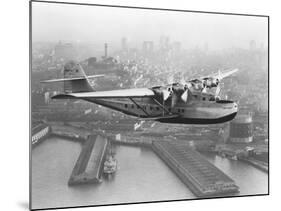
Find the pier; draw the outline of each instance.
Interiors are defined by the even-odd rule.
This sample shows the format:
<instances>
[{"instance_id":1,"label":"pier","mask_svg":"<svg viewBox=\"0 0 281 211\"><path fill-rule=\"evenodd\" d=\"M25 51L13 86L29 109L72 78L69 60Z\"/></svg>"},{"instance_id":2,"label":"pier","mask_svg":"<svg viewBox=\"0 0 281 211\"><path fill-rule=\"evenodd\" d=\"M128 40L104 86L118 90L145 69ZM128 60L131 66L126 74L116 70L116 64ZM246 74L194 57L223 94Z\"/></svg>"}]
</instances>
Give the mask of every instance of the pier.
<instances>
[{"instance_id":1,"label":"pier","mask_svg":"<svg viewBox=\"0 0 281 211\"><path fill-rule=\"evenodd\" d=\"M108 144L108 140L105 138L99 135L96 136L91 134L84 144L82 148L81 152L72 172L72 173L68 182L69 185L73 185L87 183L97 183L102 182L100 178L102 173L103 164L105 157Z\"/></svg>"},{"instance_id":2,"label":"pier","mask_svg":"<svg viewBox=\"0 0 281 211\"><path fill-rule=\"evenodd\" d=\"M75 126L70 125L66 125L52 124L52 133L51 135L76 141L81 142L85 142L92 133L91 132L91 131L84 129L75 127Z\"/></svg>"},{"instance_id":3,"label":"pier","mask_svg":"<svg viewBox=\"0 0 281 211\"><path fill-rule=\"evenodd\" d=\"M249 164L257 168L257 169L261 169L260 170L265 172L268 173L268 163L261 161L251 158L240 158L238 159Z\"/></svg>"},{"instance_id":4,"label":"pier","mask_svg":"<svg viewBox=\"0 0 281 211\"><path fill-rule=\"evenodd\" d=\"M109 137L112 142L111 143L119 145L137 146L144 147L151 147L153 140L154 139L148 138L150 137L145 138L137 136L127 135L129 134L123 135L119 134L117 135L109 136Z\"/></svg>"},{"instance_id":5,"label":"pier","mask_svg":"<svg viewBox=\"0 0 281 211\"><path fill-rule=\"evenodd\" d=\"M52 132L51 127L47 124L41 123L43 124L39 124L32 128L31 133L31 143L32 147L34 147L36 146L49 136Z\"/></svg>"},{"instance_id":6,"label":"pier","mask_svg":"<svg viewBox=\"0 0 281 211\"><path fill-rule=\"evenodd\" d=\"M56 125L51 128L50 135L56 136L73 140L80 142L82 145L82 149L80 154L73 169L67 184L71 186L73 185L89 183L100 183L103 170L103 164L106 156L109 143L120 145L138 146L151 148L172 170L193 193L198 197L207 197L231 194L239 192L239 188L232 179L208 161L198 152L191 147L190 143L186 141L166 140L140 136L132 136L129 134L121 135L107 134L107 137L102 134L92 132L85 130L76 129L71 126L61 125Z\"/></svg>"},{"instance_id":7,"label":"pier","mask_svg":"<svg viewBox=\"0 0 281 211\"><path fill-rule=\"evenodd\" d=\"M198 197L203 197L218 196L222 194L225 196L228 193L235 193L239 191L238 187L232 179L208 161L199 153L192 149L184 143L173 141L175 142L165 141L153 141L152 148L157 155L167 164L190 190Z\"/></svg>"}]
</instances>

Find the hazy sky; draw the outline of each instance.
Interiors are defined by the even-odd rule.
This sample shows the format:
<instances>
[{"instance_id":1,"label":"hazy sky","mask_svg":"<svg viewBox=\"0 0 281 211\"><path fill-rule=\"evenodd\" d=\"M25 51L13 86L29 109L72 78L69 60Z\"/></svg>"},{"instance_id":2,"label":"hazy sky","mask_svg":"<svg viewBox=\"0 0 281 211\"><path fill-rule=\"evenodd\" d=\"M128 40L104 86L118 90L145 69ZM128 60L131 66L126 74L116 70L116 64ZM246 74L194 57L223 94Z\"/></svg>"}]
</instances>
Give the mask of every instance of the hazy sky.
<instances>
[{"instance_id":1,"label":"hazy sky","mask_svg":"<svg viewBox=\"0 0 281 211\"><path fill-rule=\"evenodd\" d=\"M77 41L99 43L97 42L120 43L123 36L127 37L132 46L145 40L152 40L158 43L161 35L169 36L171 41L180 41L184 47L193 47L197 45L202 45L207 42L210 49L216 49L225 48L233 46L238 47L249 47L249 40L255 40L258 47L262 42L266 47L267 43L267 18L261 17L209 14L168 11L146 10L140 9L118 8L78 5L55 4L32 2L32 31L33 41Z\"/></svg>"}]
</instances>

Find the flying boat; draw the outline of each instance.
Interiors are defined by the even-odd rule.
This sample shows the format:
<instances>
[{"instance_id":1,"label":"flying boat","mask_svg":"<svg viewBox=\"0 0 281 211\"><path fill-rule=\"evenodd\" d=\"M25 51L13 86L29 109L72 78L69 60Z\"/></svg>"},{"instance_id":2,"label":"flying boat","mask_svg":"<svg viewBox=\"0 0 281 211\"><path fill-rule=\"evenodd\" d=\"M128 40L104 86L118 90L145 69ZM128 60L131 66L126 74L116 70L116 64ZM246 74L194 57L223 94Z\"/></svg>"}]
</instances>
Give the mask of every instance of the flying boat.
<instances>
[{"instance_id":1,"label":"flying boat","mask_svg":"<svg viewBox=\"0 0 281 211\"><path fill-rule=\"evenodd\" d=\"M64 82L64 92L53 96L52 99L61 100L68 99L83 100L103 106L143 120L151 120L163 123L188 124L214 124L223 123L232 120L236 115L239 109L236 102L229 100L224 100L219 97L221 80L237 72L238 68L222 72L205 77L202 77L185 81L184 80L179 83L173 83L165 85L146 88L139 88L123 89L107 91L97 91L92 87L90 79L93 78L103 77L105 75L99 75L87 76L80 64L74 61L66 63L63 70L64 78L60 79L56 79L41 81L44 83ZM208 91L215 88L215 93Z\"/></svg>"}]
</instances>

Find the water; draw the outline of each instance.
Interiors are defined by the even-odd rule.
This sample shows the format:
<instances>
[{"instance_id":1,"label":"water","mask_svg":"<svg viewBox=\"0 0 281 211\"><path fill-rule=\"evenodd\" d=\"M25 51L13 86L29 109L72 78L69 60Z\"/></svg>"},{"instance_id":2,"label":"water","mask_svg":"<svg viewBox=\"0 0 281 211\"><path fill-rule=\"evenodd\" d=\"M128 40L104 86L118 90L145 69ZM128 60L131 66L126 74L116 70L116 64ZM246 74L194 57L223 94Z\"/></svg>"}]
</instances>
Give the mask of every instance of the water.
<instances>
[{"instance_id":1,"label":"water","mask_svg":"<svg viewBox=\"0 0 281 211\"><path fill-rule=\"evenodd\" d=\"M123 203L151 201L156 201L186 199L196 198L191 192L161 160L150 150L145 148L122 146L117 146L116 153L116 157L118 161L118 170L113 178L103 178L103 183L90 185L82 185L74 187L69 187L67 183L73 168L81 150L81 144L56 138L51 138L38 145L32 152L32 208L64 207ZM255 168L241 162L224 159L214 155L206 154L207 159L213 163L234 179L240 188L240 194L246 194L267 193L267 174Z\"/></svg>"},{"instance_id":2,"label":"water","mask_svg":"<svg viewBox=\"0 0 281 211\"><path fill-rule=\"evenodd\" d=\"M38 208L92 205L152 201L159 201L177 199L195 198L194 196L186 187L162 161L153 152L148 149L136 147L117 146L116 151L116 158L118 162L118 170L114 177L107 179L103 177L103 183L96 185L85 185L73 187L69 187L67 183L79 154L81 149L81 144L65 140L55 138L51 138L38 145L32 152L32 206L34 209Z\"/></svg>"},{"instance_id":3,"label":"water","mask_svg":"<svg viewBox=\"0 0 281 211\"><path fill-rule=\"evenodd\" d=\"M227 159L228 158L223 158L213 154L206 154L205 152L204 156L212 163L233 179L239 187L240 193L240 195L245 195L264 194L268 193L268 174L246 163L244 163L240 161Z\"/></svg>"}]
</instances>

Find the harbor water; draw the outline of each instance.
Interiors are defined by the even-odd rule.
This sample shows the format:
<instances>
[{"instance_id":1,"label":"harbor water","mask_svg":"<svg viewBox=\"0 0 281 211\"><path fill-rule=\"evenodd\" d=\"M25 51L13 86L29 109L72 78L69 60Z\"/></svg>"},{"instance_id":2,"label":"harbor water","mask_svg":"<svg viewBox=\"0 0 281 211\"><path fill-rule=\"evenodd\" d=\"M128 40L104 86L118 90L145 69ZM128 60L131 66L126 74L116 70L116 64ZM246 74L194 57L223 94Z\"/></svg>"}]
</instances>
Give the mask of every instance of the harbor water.
<instances>
[{"instance_id":1,"label":"harbor water","mask_svg":"<svg viewBox=\"0 0 281 211\"><path fill-rule=\"evenodd\" d=\"M55 207L83 206L92 205L111 204L154 201L191 199L196 197L192 193L177 177L162 160L155 155L154 152L147 148L123 146L116 146L116 158L118 162L118 170L112 177L106 178L102 178L103 182L99 184L82 185L71 187L67 185L70 175L81 150L81 144L76 142L65 140L58 138L49 138L40 144L32 150L32 209ZM264 194L267 193L267 174L247 164L238 161L234 161L219 157L213 154L203 154L206 158L232 178L240 188L240 195Z\"/></svg>"},{"instance_id":2,"label":"harbor water","mask_svg":"<svg viewBox=\"0 0 281 211\"><path fill-rule=\"evenodd\" d=\"M239 187L240 191L239 195L248 195L263 194L267 194L268 192L268 174L252 166L247 163L242 162L238 160L233 160L226 158L221 157L217 155L209 153L204 153L203 155L212 163L233 179Z\"/></svg>"}]
</instances>

